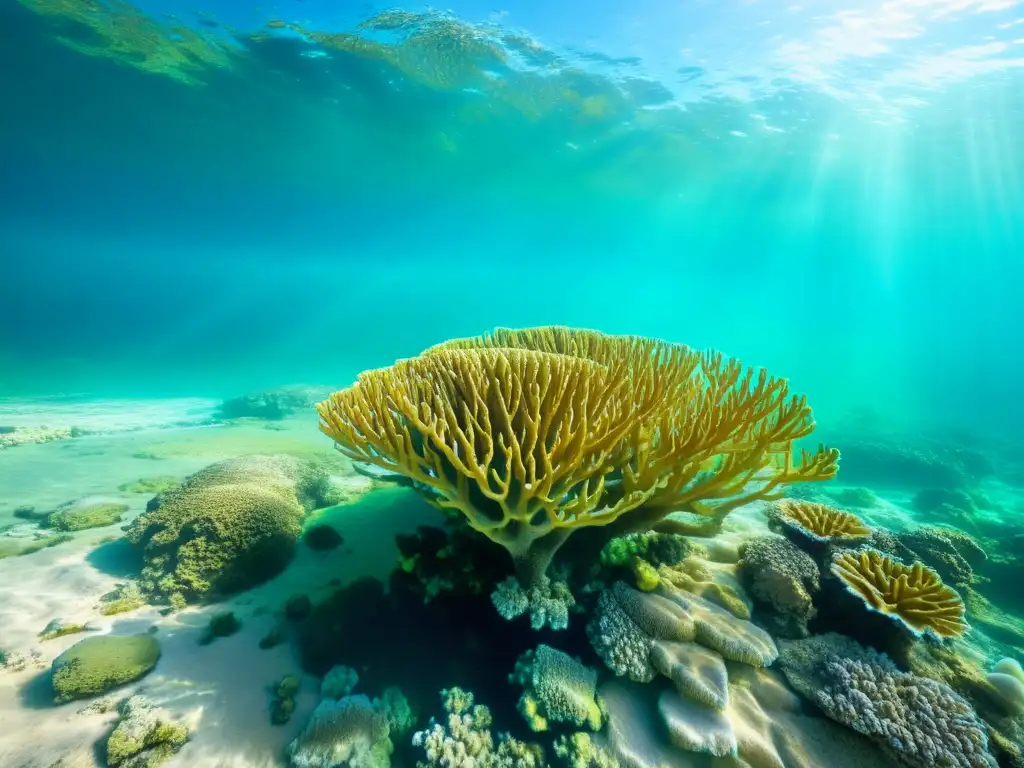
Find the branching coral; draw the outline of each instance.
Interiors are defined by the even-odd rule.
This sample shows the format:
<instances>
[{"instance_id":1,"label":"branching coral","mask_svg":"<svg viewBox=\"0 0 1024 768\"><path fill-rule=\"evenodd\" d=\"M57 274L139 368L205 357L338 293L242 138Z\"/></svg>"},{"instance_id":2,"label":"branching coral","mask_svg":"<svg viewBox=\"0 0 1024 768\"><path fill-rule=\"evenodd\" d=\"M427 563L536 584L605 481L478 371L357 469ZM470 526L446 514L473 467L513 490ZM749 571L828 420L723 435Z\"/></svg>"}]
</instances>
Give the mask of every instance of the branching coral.
<instances>
[{"instance_id":1,"label":"branching coral","mask_svg":"<svg viewBox=\"0 0 1024 768\"><path fill-rule=\"evenodd\" d=\"M500 736L497 745L491 731L492 717L489 709L482 705L474 705L473 693L457 688L441 691L447 718L446 726L432 720L429 729L413 734L413 745L425 749L426 761L417 761L417 768L542 768L543 756L539 748L524 743L507 735Z\"/></svg>"},{"instance_id":2,"label":"branching coral","mask_svg":"<svg viewBox=\"0 0 1024 768\"><path fill-rule=\"evenodd\" d=\"M597 673L566 654L546 645L539 645L536 650L528 650L518 660L510 681L525 689L519 701L519 710L533 731L547 731L550 721L568 723L580 727L586 726L595 731L601 728L601 711L595 698Z\"/></svg>"},{"instance_id":3,"label":"branching coral","mask_svg":"<svg viewBox=\"0 0 1024 768\"><path fill-rule=\"evenodd\" d=\"M968 627L964 618L965 608L962 600L956 591L944 584L936 572L919 562L906 566L874 550L840 553L833 557L831 572L840 579L848 591L862 599L868 608L896 619L914 635L919 636L926 632L939 637L955 637L964 634Z\"/></svg>"},{"instance_id":4,"label":"branching coral","mask_svg":"<svg viewBox=\"0 0 1024 768\"><path fill-rule=\"evenodd\" d=\"M823 504L791 499L783 499L774 503L771 516L780 522L783 527L813 541L834 543L839 542L846 543L867 538L872 532L858 516Z\"/></svg>"},{"instance_id":5,"label":"branching coral","mask_svg":"<svg viewBox=\"0 0 1024 768\"><path fill-rule=\"evenodd\" d=\"M638 337L619 337L565 328L538 328L454 341L429 350L423 356L361 374L357 383L318 405L322 429L347 456L405 477L435 505L464 514L472 527L510 551L522 586L536 585L559 547L576 527L609 525L625 515L629 527L644 531L673 511L688 511L718 522L729 510L752 500L778 497L782 483L828 479L835 474L839 452L823 448L794 462L792 442L812 432L814 424L804 397L789 395L788 384L715 353L697 353L684 346Z\"/></svg>"}]
</instances>

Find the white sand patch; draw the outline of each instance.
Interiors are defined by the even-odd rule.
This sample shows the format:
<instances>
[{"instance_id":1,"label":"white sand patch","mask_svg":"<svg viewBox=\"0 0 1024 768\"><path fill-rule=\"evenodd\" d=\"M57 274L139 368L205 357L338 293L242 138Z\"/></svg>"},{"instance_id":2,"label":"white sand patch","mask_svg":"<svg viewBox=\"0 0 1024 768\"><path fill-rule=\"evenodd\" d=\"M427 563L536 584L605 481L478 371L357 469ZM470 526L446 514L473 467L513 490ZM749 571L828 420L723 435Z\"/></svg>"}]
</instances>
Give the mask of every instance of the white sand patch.
<instances>
[{"instance_id":1,"label":"white sand patch","mask_svg":"<svg viewBox=\"0 0 1024 768\"><path fill-rule=\"evenodd\" d=\"M78 429L94 432L108 433L200 424L210 420L219 401L200 398L176 398L172 399L112 399L108 400L52 399L26 400L0 399L0 425L20 428Z\"/></svg>"}]
</instances>

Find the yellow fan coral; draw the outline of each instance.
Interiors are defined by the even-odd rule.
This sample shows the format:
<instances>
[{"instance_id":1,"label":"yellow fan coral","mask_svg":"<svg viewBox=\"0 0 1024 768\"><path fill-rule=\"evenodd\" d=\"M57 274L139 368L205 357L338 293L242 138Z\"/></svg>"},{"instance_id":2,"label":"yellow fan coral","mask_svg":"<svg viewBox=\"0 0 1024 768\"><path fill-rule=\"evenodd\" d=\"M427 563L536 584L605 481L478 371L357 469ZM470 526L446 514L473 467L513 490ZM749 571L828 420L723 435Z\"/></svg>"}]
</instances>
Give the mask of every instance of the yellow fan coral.
<instances>
[{"instance_id":1,"label":"yellow fan coral","mask_svg":"<svg viewBox=\"0 0 1024 768\"><path fill-rule=\"evenodd\" d=\"M631 526L644 529L676 509L716 517L749 500L778 497L780 483L832 477L839 453L824 448L795 465L791 442L814 429L804 398L789 395L785 381L758 374L716 353L697 353L684 346L633 336L612 336L560 327L519 330L500 330L489 336L451 341L387 368L362 373L357 383L318 405L322 428L348 456L410 479L436 506L460 511L472 526L511 552L522 585L537 584L554 552L576 527L609 524L628 513Z\"/></svg>"},{"instance_id":2,"label":"yellow fan coral","mask_svg":"<svg viewBox=\"0 0 1024 768\"><path fill-rule=\"evenodd\" d=\"M965 633L968 627L964 617L965 607L958 593L944 584L936 572L919 562L906 566L875 550L868 549L863 551L842 553L833 557L831 570L844 584L848 591L862 599L869 608L899 620L915 637L928 632L942 638L956 637Z\"/></svg>"},{"instance_id":3,"label":"yellow fan coral","mask_svg":"<svg viewBox=\"0 0 1024 768\"><path fill-rule=\"evenodd\" d=\"M774 510L778 518L787 528L794 529L815 541L848 541L866 538L871 534L870 530L857 515L822 504L790 499L784 499L777 502Z\"/></svg>"}]
</instances>

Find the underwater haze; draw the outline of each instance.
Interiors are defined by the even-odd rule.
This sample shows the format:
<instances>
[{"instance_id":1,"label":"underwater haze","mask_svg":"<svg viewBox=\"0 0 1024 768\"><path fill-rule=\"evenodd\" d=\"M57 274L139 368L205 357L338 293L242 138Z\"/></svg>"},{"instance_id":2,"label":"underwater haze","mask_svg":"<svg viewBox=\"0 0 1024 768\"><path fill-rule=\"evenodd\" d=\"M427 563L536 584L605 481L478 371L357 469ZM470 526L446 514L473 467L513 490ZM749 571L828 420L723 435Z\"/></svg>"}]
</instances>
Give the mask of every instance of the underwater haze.
<instances>
[{"instance_id":1,"label":"underwater haze","mask_svg":"<svg viewBox=\"0 0 1024 768\"><path fill-rule=\"evenodd\" d=\"M355 0L0 0L0 768L1024 768L1024 0L449 0L445 9Z\"/></svg>"},{"instance_id":2,"label":"underwater haze","mask_svg":"<svg viewBox=\"0 0 1024 768\"><path fill-rule=\"evenodd\" d=\"M901 0L807 5L774 2L589 4L523 2L504 10L468 1L441 15L413 6L402 13L308 1L258 7L228 1L189 11L169 3L24 0L3 5L2 160L0 227L4 279L0 285L0 390L8 394L223 395L302 380L344 385L364 368L380 366L441 340L504 326L561 324L648 335L724 351L788 377L825 412L864 405L910 421L940 419L980 429L1021 426L1018 393L1024 359L1018 340L1024 245L1024 43L1023 8L1008 0Z\"/></svg>"}]
</instances>

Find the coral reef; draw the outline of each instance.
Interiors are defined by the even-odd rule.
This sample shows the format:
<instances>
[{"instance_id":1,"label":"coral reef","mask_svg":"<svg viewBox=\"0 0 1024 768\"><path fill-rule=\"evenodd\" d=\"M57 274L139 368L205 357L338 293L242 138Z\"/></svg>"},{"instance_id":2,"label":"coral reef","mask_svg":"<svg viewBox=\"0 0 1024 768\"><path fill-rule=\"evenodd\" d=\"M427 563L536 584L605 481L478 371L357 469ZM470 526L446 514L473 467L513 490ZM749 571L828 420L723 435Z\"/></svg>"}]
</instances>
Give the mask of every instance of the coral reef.
<instances>
[{"instance_id":1,"label":"coral reef","mask_svg":"<svg viewBox=\"0 0 1024 768\"><path fill-rule=\"evenodd\" d=\"M868 488L860 487L848 487L834 490L826 489L826 493L836 504L862 509L869 509L875 506L879 501L878 497L873 491Z\"/></svg>"},{"instance_id":2,"label":"coral reef","mask_svg":"<svg viewBox=\"0 0 1024 768\"><path fill-rule=\"evenodd\" d=\"M524 743L506 734L500 735L496 743L491 731L492 717L489 709L483 705L474 705L474 695L457 687L441 691L447 718L445 726L432 719L428 729L414 733L412 744L425 750L426 761L417 761L417 768L542 768L544 764L541 749Z\"/></svg>"},{"instance_id":3,"label":"coral reef","mask_svg":"<svg viewBox=\"0 0 1024 768\"><path fill-rule=\"evenodd\" d=\"M600 552L600 561L605 566L629 566L637 557L656 567L663 564L673 565L690 556L702 554L699 546L682 536L652 531L632 533L613 538L606 543Z\"/></svg>"},{"instance_id":4,"label":"coral reef","mask_svg":"<svg viewBox=\"0 0 1024 768\"><path fill-rule=\"evenodd\" d=\"M478 595L505 578L508 572L507 565L493 555L493 550L486 539L478 535L460 518L448 520L445 529L420 525L414 534L398 534L395 539L401 558L400 563L401 571L409 576L408 583L413 590L421 594L424 601L428 603L443 593Z\"/></svg>"},{"instance_id":5,"label":"coral reef","mask_svg":"<svg viewBox=\"0 0 1024 768\"><path fill-rule=\"evenodd\" d=\"M389 768L393 745L390 738L390 727L383 707L375 704L364 694L346 696L340 700L324 699L318 704L300 735L288 745L288 754L293 768Z\"/></svg>"},{"instance_id":6,"label":"coral reef","mask_svg":"<svg viewBox=\"0 0 1024 768\"><path fill-rule=\"evenodd\" d=\"M301 621L308 617L312 609L312 602L308 596L304 594L297 594L289 597L286 602L284 608L284 613L286 618L292 621Z\"/></svg>"},{"instance_id":7,"label":"coral reef","mask_svg":"<svg viewBox=\"0 0 1024 768\"><path fill-rule=\"evenodd\" d=\"M650 682L659 673L672 680L683 695L709 706L724 707L727 703L725 667L722 658L755 666L765 666L775 661L777 650L771 637L761 629L700 598L665 585L650 593L640 592L620 581L599 595L594 616L586 628L593 648L615 674L639 682Z\"/></svg>"},{"instance_id":8,"label":"coral reef","mask_svg":"<svg viewBox=\"0 0 1024 768\"><path fill-rule=\"evenodd\" d=\"M127 636L102 635L85 638L63 652L52 662L52 685L57 703L100 695L120 686L142 678L154 668L160 656L159 642L151 635L145 633Z\"/></svg>"},{"instance_id":9,"label":"coral reef","mask_svg":"<svg viewBox=\"0 0 1024 768\"><path fill-rule=\"evenodd\" d=\"M1000 705L1007 714L1012 715L1024 714L1024 671L1015 659L1004 658L996 663L985 679L996 689Z\"/></svg>"},{"instance_id":10,"label":"coral reef","mask_svg":"<svg viewBox=\"0 0 1024 768\"><path fill-rule=\"evenodd\" d=\"M815 703L831 718L869 737L901 763L912 768L933 768L940 765L961 768L994 768L996 762L989 752L985 727L967 702L947 686L937 681L902 672L885 656L838 635L823 635L801 640L783 642L780 665L794 688Z\"/></svg>"},{"instance_id":11,"label":"coral reef","mask_svg":"<svg viewBox=\"0 0 1024 768\"><path fill-rule=\"evenodd\" d=\"M73 634L77 634L88 631L89 627L80 624L70 623L66 623L59 618L51 620L43 630L39 634L40 641L45 641L55 639Z\"/></svg>"},{"instance_id":12,"label":"coral reef","mask_svg":"<svg viewBox=\"0 0 1024 768\"><path fill-rule=\"evenodd\" d=\"M142 478L133 482L123 484L118 487L119 491L127 493L150 494L154 495L167 492L178 487L181 481L179 477L171 476L157 476Z\"/></svg>"},{"instance_id":13,"label":"coral reef","mask_svg":"<svg viewBox=\"0 0 1024 768\"><path fill-rule=\"evenodd\" d=\"M601 728L601 711L595 698L597 679L597 673L565 653L542 644L534 650L526 651L516 664L515 670L508 680L525 689L519 701L519 710L533 731L547 731L550 722L567 723L580 727L586 726L595 731Z\"/></svg>"},{"instance_id":14,"label":"coral reef","mask_svg":"<svg viewBox=\"0 0 1024 768\"><path fill-rule=\"evenodd\" d=\"M806 501L790 499L781 499L771 505L769 517L772 521L781 526L786 533L795 537L798 543L808 542L834 544L847 544L866 539L872 532L857 515L822 504Z\"/></svg>"},{"instance_id":15,"label":"coral reef","mask_svg":"<svg viewBox=\"0 0 1024 768\"><path fill-rule=\"evenodd\" d=\"M283 725L290 721L295 709L295 697L301 686L301 680L297 677L289 675L283 677L271 687L270 718L273 725Z\"/></svg>"},{"instance_id":16,"label":"coral reef","mask_svg":"<svg viewBox=\"0 0 1024 768\"><path fill-rule=\"evenodd\" d=\"M608 750L599 744L586 732L576 732L571 734L560 736L555 742L553 746L555 754L567 768L621 768L618 759Z\"/></svg>"},{"instance_id":17,"label":"coral reef","mask_svg":"<svg viewBox=\"0 0 1024 768\"><path fill-rule=\"evenodd\" d=\"M532 628L538 630L548 627L555 630L563 630L568 627L570 610L575 604L575 600L567 584L560 581L554 581L543 575L530 588L524 588L515 577L510 577L497 586L491 596L493 604L503 618L510 620L529 613Z\"/></svg>"},{"instance_id":18,"label":"coral reef","mask_svg":"<svg viewBox=\"0 0 1024 768\"><path fill-rule=\"evenodd\" d=\"M318 467L287 457L248 456L213 464L187 480L178 490L165 495L157 507L136 518L126 530L127 537L142 553L144 564L139 584L146 593L170 599L176 596L188 601L216 598L254 586L278 574L292 558L304 513L299 499L321 498L327 477Z\"/></svg>"},{"instance_id":19,"label":"coral reef","mask_svg":"<svg viewBox=\"0 0 1024 768\"><path fill-rule=\"evenodd\" d=\"M964 618L965 606L957 592L944 584L936 572L919 562L906 566L875 550L868 549L863 551L840 553L833 557L832 573L840 579L850 593L860 598L869 609L895 619L915 637L927 632L941 638L955 637L964 634L968 627Z\"/></svg>"},{"instance_id":20,"label":"coral reef","mask_svg":"<svg viewBox=\"0 0 1024 768\"><path fill-rule=\"evenodd\" d=\"M47 525L55 530L70 532L111 525L121 522L124 514L129 509L128 505L115 503L97 503L85 505L71 505L52 512L47 519Z\"/></svg>"},{"instance_id":21,"label":"coral reef","mask_svg":"<svg viewBox=\"0 0 1024 768\"><path fill-rule=\"evenodd\" d=\"M330 669L321 682L320 694L322 699L340 699L352 693L359 681L358 673L352 668L342 665L336 665Z\"/></svg>"},{"instance_id":22,"label":"coral reef","mask_svg":"<svg viewBox=\"0 0 1024 768\"><path fill-rule=\"evenodd\" d=\"M911 560L920 560L935 569L943 580L962 588L972 585L976 581L973 566L983 566L987 559L986 553L971 536L955 528L932 526L922 526L895 535L906 551L903 556Z\"/></svg>"},{"instance_id":23,"label":"coral reef","mask_svg":"<svg viewBox=\"0 0 1024 768\"><path fill-rule=\"evenodd\" d=\"M388 368L362 373L358 382L318 405L322 430L350 457L405 477L434 505L464 514L471 527L505 548L511 555L520 585L527 590L538 584L559 547L577 527L609 525L618 521L644 531L673 511L690 511L716 523L730 510L755 499L778 497L781 483L829 479L836 471L838 452L822 448L794 463L792 442L812 432L813 422L804 398L789 395L787 384L715 353L697 353L686 347L638 337L618 337L557 327L509 331L446 343ZM696 427L705 422L717 425L713 431Z\"/></svg>"},{"instance_id":24,"label":"coral reef","mask_svg":"<svg viewBox=\"0 0 1024 768\"><path fill-rule=\"evenodd\" d=\"M99 608L100 615L108 616L129 612L140 608L146 604L145 598L137 582L129 581L120 584L111 592L102 596Z\"/></svg>"},{"instance_id":25,"label":"coral reef","mask_svg":"<svg viewBox=\"0 0 1024 768\"><path fill-rule=\"evenodd\" d=\"M109 766L127 768L157 768L176 754L189 739L189 729L185 724L172 722L165 711L154 707L151 702L142 696L135 695L122 702L119 707L120 720L107 739L105 747L106 761Z\"/></svg>"},{"instance_id":26,"label":"coral reef","mask_svg":"<svg viewBox=\"0 0 1024 768\"><path fill-rule=\"evenodd\" d=\"M284 419L300 411L307 410L311 412L316 402L326 396L328 390L324 388L301 386L294 386L255 392L223 401L215 413L218 418L229 420L243 418L249 418L276 421Z\"/></svg>"},{"instance_id":27,"label":"coral reef","mask_svg":"<svg viewBox=\"0 0 1024 768\"><path fill-rule=\"evenodd\" d=\"M770 628L777 636L795 638L808 636L808 621L816 615L813 598L820 588L820 575L818 567L812 558L788 540L779 536L765 536L750 540L741 547L740 573L744 584Z\"/></svg>"}]
</instances>

